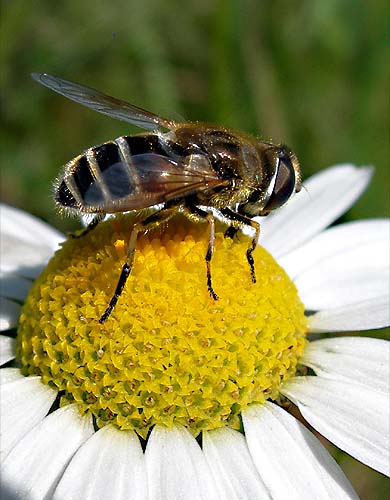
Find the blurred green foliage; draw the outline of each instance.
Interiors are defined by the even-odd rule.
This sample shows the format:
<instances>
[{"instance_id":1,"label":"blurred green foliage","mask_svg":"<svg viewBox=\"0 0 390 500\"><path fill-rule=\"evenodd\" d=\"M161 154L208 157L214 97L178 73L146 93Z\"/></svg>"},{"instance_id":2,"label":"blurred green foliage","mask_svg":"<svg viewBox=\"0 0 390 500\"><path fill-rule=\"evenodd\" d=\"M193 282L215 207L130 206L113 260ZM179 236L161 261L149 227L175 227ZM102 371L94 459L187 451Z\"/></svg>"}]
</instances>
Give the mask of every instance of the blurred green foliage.
<instances>
[{"instance_id":1,"label":"blurred green foliage","mask_svg":"<svg viewBox=\"0 0 390 500\"><path fill-rule=\"evenodd\" d=\"M348 214L347 218L382 216L389 214L388 65L388 3L384 0L369 2L362 0L277 0L271 1L239 0L173 0L115 1L92 0L59 2L28 0L3 0L0 45L2 118L1 149L1 197L3 201L27 210L64 230L74 229L76 222L62 219L55 213L51 197L51 184L63 164L87 147L137 130L81 107L36 84L28 76L32 71L46 72L86 84L164 115L211 122L244 130L264 138L287 143L299 156L305 177L332 164L347 162L376 166L376 173L370 188ZM384 498L384 487L380 475L355 462L348 474L363 499ZM352 459L341 456L340 460L350 463Z\"/></svg>"}]
</instances>

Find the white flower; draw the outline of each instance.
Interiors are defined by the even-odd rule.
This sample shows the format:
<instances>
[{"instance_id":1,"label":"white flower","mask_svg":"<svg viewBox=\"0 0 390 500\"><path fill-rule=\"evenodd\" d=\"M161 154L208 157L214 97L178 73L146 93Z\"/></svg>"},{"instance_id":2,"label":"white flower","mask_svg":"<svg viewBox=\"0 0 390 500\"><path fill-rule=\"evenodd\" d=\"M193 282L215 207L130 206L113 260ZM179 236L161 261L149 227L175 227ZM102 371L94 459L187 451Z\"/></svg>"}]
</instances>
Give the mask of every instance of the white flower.
<instances>
[{"instance_id":1,"label":"white flower","mask_svg":"<svg viewBox=\"0 0 390 500\"><path fill-rule=\"evenodd\" d=\"M48 413L57 396L57 391L40 383L40 377L24 377L18 368L1 368L1 450L3 461L4 492L17 498L95 499L110 497L116 499L254 499L357 498L347 478L319 441L295 418L273 402L251 406L242 412L243 434L228 428L202 432L202 448L186 429L178 425L170 429L155 426L149 438L144 452L134 431L120 431L109 425L95 432L91 417L81 417L75 403ZM310 317L310 332L345 332L380 328L389 325L389 220L381 219L357 221L325 229L350 207L367 185L371 176L371 169L340 164L310 178L302 191L283 210L261 220L261 244L273 254L295 283L307 311L314 312ZM380 339L357 337L337 337L318 340L312 335L301 362L315 372L316 376L297 376L282 385L282 394L297 406L305 419L311 426L337 446L362 462L389 476L389 343ZM18 210L1 206L1 273L2 277L0 323L3 331L16 326L20 309L31 283L64 237L33 217ZM15 355L15 340L9 332L0 336L1 364L11 362Z\"/></svg>"}]
</instances>

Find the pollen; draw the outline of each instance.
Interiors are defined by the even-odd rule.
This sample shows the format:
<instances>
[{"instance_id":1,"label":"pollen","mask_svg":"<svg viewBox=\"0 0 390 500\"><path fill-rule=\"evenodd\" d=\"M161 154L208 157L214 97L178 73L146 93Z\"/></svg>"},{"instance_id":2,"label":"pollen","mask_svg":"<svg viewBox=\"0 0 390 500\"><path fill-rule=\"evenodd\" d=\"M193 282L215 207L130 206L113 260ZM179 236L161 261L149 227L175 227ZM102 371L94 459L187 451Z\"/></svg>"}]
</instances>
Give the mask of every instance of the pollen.
<instances>
[{"instance_id":1,"label":"pollen","mask_svg":"<svg viewBox=\"0 0 390 500\"><path fill-rule=\"evenodd\" d=\"M215 248L211 264L213 286L220 299L212 300L207 289L205 256L208 243L207 225L193 223L178 215L164 227L139 236L132 272L113 312L104 324L98 323L113 294L125 259L130 233L135 220L134 215L120 215L101 224L83 237L65 241L31 289L22 310L18 331L18 355L24 375L40 375L43 382L60 391L62 405L77 402L81 413L92 414L98 427L111 423L122 429L133 429L144 439L154 424L169 426L179 422L196 435L201 431L225 426L240 429L240 412L251 404L278 399L281 383L294 376L306 343L307 321L296 288L285 272L263 248L258 246L254 253L257 282L252 283L246 255L249 241L243 234L233 239L223 237L226 226L217 223Z\"/></svg>"}]
</instances>

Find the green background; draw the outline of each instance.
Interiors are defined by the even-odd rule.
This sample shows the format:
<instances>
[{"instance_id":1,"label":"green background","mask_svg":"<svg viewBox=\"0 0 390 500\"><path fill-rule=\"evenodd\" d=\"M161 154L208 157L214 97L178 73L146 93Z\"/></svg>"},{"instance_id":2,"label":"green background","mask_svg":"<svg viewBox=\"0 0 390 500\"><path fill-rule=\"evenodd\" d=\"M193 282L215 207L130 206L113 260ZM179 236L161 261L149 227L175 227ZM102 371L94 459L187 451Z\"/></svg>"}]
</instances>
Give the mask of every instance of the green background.
<instances>
[{"instance_id":1,"label":"green background","mask_svg":"<svg viewBox=\"0 0 390 500\"><path fill-rule=\"evenodd\" d=\"M1 170L1 200L29 211L65 231L77 227L76 220L61 219L55 211L51 197L52 183L63 164L86 148L116 137L139 131L126 124L112 120L73 103L36 84L28 77L31 72L46 72L89 85L168 117L206 121L241 129L267 139L287 143L299 156L304 178L333 164L346 162L377 167L375 176L368 190L344 218L351 219L389 215L389 191L388 92L389 88L388 5L386 1L345 0L263 1L171 0L135 1L26 1L2 1L0 60L2 97ZM362 499L380 499L385 497L385 481L381 475L332 449Z\"/></svg>"}]
</instances>

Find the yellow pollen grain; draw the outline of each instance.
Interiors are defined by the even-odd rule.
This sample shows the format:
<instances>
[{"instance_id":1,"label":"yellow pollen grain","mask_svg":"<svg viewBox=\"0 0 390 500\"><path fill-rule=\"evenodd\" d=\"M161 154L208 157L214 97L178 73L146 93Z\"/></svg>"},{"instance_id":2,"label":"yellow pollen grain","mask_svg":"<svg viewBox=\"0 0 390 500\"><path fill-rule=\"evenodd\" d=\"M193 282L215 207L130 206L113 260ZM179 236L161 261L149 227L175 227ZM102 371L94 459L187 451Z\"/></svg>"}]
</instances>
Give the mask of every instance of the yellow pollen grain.
<instances>
[{"instance_id":1,"label":"yellow pollen grain","mask_svg":"<svg viewBox=\"0 0 390 500\"><path fill-rule=\"evenodd\" d=\"M240 412L250 404L278 399L280 384L294 375L306 341L307 321L295 287L284 271L263 248L258 247L254 254L257 283L252 283L246 255L249 239L241 235L233 240L224 237L225 225L217 224L215 249L211 264L213 285L220 299L214 302L207 290L205 257L208 241L206 224L194 224L177 215L166 227L139 236L132 273L113 313L103 325L98 322L114 292L125 257L134 215L121 215L104 223L83 237L66 241L34 284L22 309L18 333L18 353L25 375L40 374L43 382L63 392L62 403L77 402L81 412L93 414L99 427L111 422L121 429L133 429L144 438L154 424L170 426L174 423L185 425L193 434L227 425L236 429L240 427Z\"/></svg>"}]
</instances>

